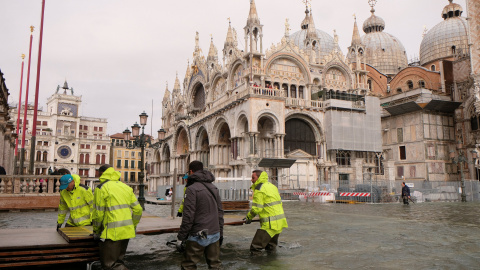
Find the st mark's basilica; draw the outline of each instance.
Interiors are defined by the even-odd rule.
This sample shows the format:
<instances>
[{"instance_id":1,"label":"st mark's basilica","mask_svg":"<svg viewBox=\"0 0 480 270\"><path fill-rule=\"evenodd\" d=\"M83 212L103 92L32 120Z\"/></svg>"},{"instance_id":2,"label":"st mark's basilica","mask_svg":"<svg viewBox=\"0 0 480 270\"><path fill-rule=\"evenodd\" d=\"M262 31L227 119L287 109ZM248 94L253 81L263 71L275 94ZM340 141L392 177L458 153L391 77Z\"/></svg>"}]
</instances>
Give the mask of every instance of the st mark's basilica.
<instances>
[{"instance_id":1,"label":"st mark's basilica","mask_svg":"<svg viewBox=\"0 0 480 270\"><path fill-rule=\"evenodd\" d=\"M371 16L361 24L353 19L351 43L345 56L340 49L336 32L333 36L315 27L315 16L307 6L301 25L290 24L286 19L284 37L268 49L263 42L262 11L256 8L255 1L251 0L249 13L243 31L245 50L238 49L239 36L230 23L220 54L212 41L205 57L199 45L200 34L196 32L193 58L187 66L183 81L177 76L173 89L166 89L162 104L163 145L149 154L149 190L154 191L158 185L172 185L174 167L182 175L190 161L201 160L217 177L248 178L254 168L266 169L280 189L327 185L334 188L359 184L373 177L392 190L399 181L417 182L459 180L461 169L467 179L479 179L475 152L480 147L480 5L478 1L466 0L467 8L446 0L444 10L425 11L438 13L438 24L423 35L418 61L409 62L402 41L385 31L387 23L400 23L383 20L375 11L376 0L365 1L365 8L370 4ZM450 155L460 151L465 155L468 161L461 168L452 162Z\"/></svg>"}]
</instances>

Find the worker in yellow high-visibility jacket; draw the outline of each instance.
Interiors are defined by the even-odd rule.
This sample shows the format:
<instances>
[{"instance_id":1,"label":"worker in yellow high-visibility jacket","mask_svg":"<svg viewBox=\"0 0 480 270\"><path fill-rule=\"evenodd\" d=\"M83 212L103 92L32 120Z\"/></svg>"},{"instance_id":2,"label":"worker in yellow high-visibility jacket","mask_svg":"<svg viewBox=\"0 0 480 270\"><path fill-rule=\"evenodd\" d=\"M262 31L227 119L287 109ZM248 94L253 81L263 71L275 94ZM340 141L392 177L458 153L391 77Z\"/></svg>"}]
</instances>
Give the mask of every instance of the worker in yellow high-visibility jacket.
<instances>
[{"instance_id":1,"label":"worker in yellow high-visibility jacket","mask_svg":"<svg viewBox=\"0 0 480 270\"><path fill-rule=\"evenodd\" d=\"M184 199L187 187L186 186L185 184L182 200L181 202L177 213L177 217L182 217L183 213L184 205ZM186 182L188 178L188 173L186 173L183 177L183 178Z\"/></svg>"},{"instance_id":2,"label":"worker in yellow high-visibility jacket","mask_svg":"<svg viewBox=\"0 0 480 270\"><path fill-rule=\"evenodd\" d=\"M91 214L93 207L93 195L91 189L87 186L80 183L80 176L73 174L66 174L61 177L60 182L60 201L58 211L57 230L63 225L67 213L71 213L66 225L68 227L87 226L91 225Z\"/></svg>"},{"instance_id":3,"label":"worker in yellow high-visibility jacket","mask_svg":"<svg viewBox=\"0 0 480 270\"><path fill-rule=\"evenodd\" d=\"M123 260L128 244L130 238L134 238L136 233L136 228L141 218L143 209L142 208L130 187L120 181L120 172L115 171L109 164L99 167L100 177L100 185L95 188L94 195L94 208L92 217L94 237L97 240L102 240L99 242L100 252L100 259L103 269L125 269Z\"/></svg>"},{"instance_id":4,"label":"worker in yellow high-visibility jacket","mask_svg":"<svg viewBox=\"0 0 480 270\"><path fill-rule=\"evenodd\" d=\"M266 172L259 170L255 170L252 174L252 183L253 196L252 207L244 220L246 224L250 224L253 218L257 215L259 215L261 227L256 233L251 243L250 250L253 255L259 254L262 249L272 252L275 251L278 244L278 238L283 229L288 227L287 221L284 212L280 195L276 186L268 182L268 176Z\"/></svg>"}]
</instances>

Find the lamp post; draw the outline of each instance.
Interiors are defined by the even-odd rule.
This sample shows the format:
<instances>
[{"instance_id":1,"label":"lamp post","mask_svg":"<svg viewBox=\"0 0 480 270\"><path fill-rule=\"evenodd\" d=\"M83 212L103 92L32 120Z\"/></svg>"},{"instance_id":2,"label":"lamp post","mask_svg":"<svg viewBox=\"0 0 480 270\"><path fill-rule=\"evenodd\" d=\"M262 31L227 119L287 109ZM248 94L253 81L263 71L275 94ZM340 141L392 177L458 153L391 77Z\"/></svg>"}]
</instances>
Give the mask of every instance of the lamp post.
<instances>
[{"instance_id":1,"label":"lamp post","mask_svg":"<svg viewBox=\"0 0 480 270\"><path fill-rule=\"evenodd\" d=\"M145 147L149 147L157 149L161 146L162 140L155 143L151 143L151 136L145 135L144 130L145 126L147 122L148 115L144 112L139 115L140 119L140 125L137 123L131 126L132 132L127 128L123 131L125 142L125 147L128 149L140 148L141 150L140 172L139 175L139 195L138 200L141 205L143 209L145 209L144 205L145 201L144 190L144 173L145 161L144 159ZM129 138L132 133L133 139ZM140 127L141 129L141 135L140 132Z\"/></svg>"},{"instance_id":2,"label":"lamp post","mask_svg":"<svg viewBox=\"0 0 480 270\"><path fill-rule=\"evenodd\" d=\"M461 142L460 141L457 143L458 157L456 157L455 152L454 150L450 151L450 157L453 163L456 164L460 164L461 187L461 201L463 202L467 202L466 196L465 185L465 181L463 169L464 167L464 163L469 163L467 158L464 154L462 147L463 146ZM472 156L475 160L477 157L477 151L473 150L472 151Z\"/></svg>"}]
</instances>

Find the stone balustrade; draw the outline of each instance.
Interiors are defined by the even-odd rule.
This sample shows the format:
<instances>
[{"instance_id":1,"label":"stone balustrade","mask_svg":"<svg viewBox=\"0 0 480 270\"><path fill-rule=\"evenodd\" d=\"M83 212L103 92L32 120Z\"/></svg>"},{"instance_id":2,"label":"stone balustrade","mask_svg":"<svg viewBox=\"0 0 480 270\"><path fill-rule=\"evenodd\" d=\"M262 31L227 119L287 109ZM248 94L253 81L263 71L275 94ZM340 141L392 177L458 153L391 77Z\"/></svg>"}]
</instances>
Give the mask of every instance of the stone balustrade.
<instances>
[{"instance_id":1,"label":"stone balustrade","mask_svg":"<svg viewBox=\"0 0 480 270\"><path fill-rule=\"evenodd\" d=\"M59 180L61 177L61 175L3 175L0 179L0 196L15 194L33 195L38 194L59 194L59 188L60 184Z\"/></svg>"}]
</instances>

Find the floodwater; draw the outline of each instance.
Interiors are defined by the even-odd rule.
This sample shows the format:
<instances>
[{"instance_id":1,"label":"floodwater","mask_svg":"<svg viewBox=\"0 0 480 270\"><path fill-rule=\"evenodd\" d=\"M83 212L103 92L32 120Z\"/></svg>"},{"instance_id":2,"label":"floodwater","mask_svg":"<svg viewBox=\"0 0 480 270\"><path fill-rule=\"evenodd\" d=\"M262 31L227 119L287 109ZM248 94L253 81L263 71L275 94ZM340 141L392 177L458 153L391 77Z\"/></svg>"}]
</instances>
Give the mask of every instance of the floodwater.
<instances>
[{"instance_id":1,"label":"floodwater","mask_svg":"<svg viewBox=\"0 0 480 270\"><path fill-rule=\"evenodd\" d=\"M324 204L305 202L290 201L283 203L289 226L280 236L280 246L276 254L265 254L259 257L251 257L248 248L259 223L240 226L226 226L224 230L224 243L221 249L221 259L225 269L363 269L480 269L480 203L462 203L458 202L446 203L419 203L406 206L398 203L384 204ZM166 246L166 242L176 239L176 234L165 234L153 236L140 235L130 241L125 262L130 269L179 269L182 256L172 248ZM57 212L23 212L19 213L0 213L0 228L50 227L54 229ZM147 211L160 216L169 216L170 206L146 205ZM207 269L206 263L200 263L198 269ZM241 217L246 214L237 212Z\"/></svg>"}]
</instances>

